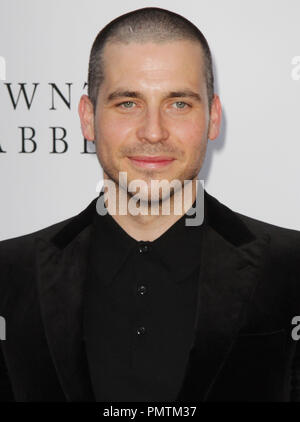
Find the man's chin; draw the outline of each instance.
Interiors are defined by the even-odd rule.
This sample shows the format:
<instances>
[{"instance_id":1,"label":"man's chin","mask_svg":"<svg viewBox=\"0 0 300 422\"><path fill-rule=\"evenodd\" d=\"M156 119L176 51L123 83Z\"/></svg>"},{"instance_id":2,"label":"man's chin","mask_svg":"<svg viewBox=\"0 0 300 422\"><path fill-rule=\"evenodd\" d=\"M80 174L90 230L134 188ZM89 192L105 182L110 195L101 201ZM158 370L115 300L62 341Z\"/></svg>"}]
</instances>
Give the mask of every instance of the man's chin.
<instances>
[{"instance_id":1,"label":"man's chin","mask_svg":"<svg viewBox=\"0 0 300 422\"><path fill-rule=\"evenodd\" d=\"M160 204L164 201L169 200L173 197L175 193L181 191L183 186L183 181L177 179L170 180L166 178L164 179L153 179L150 181L141 179L143 183L137 182L137 179L132 179L133 184L128 183L128 188L127 192L130 197L133 197L141 202L141 205L151 205Z\"/></svg>"},{"instance_id":2,"label":"man's chin","mask_svg":"<svg viewBox=\"0 0 300 422\"><path fill-rule=\"evenodd\" d=\"M181 173L176 176L175 172L163 174L163 172L149 171L143 172L133 171L126 168L123 170L105 172L107 177L111 180L124 192L129 196L144 202L149 202L152 198L152 202L165 200L173 196L175 192L179 191L184 187L184 183L193 178L182 179L183 175Z\"/></svg>"}]
</instances>

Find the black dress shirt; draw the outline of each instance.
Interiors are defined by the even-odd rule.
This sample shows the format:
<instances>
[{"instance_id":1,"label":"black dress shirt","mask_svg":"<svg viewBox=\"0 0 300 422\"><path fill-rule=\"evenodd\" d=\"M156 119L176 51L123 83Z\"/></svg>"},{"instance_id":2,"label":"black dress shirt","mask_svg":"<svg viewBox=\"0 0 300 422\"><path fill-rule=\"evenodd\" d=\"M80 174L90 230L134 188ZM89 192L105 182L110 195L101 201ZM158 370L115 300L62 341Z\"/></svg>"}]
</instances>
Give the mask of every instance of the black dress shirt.
<instances>
[{"instance_id":1,"label":"black dress shirt","mask_svg":"<svg viewBox=\"0 0 300 422\"><path fill-rule=\"evenodd\" d=\"M191 347L193 343L199 271L200 252L203 226L186 226L184 215L155 241L137 241L125 232L108 212L104 217L95 212L90 253L89 272L85 292L83 333L91 379L96 401L175 401L183 382Z\"/></svg>"}]
</instances>

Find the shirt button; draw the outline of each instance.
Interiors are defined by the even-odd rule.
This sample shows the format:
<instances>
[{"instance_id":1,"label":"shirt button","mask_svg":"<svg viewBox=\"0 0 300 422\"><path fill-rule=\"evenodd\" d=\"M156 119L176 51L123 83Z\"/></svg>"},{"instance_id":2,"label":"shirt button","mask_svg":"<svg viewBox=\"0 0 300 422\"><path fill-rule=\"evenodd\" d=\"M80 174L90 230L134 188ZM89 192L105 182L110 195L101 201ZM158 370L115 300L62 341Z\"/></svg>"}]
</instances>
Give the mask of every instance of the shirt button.
<instances>
[{"instance_id":1,"label":"shirt button","mask_svg":"<svg viewBox=\"0 0 300 422\"><path fill-rule=\"evenodd\" d=\"M141 285L139 286L138 286L137 290L139 294L140 295L144 295L147 291L147 287L145 285Z\"/></svg>"},{"instance_id":2,"label":"shirt button","mask_svg":"<svg viewBox=\"0 0 300 422\"><path fill-rule=\"evenodd\" d=\"M139 248L139 252L142 253L147 253L149 250L149 246L146 244L140 244Z\"/></svg>"},{"instance_id":3,"label":"shirt button","mask_svg":"<svg viewBox=\"0 0 300 422\"><path fill-rule=\"evenodd\" d=\"M140 337L140 335L144 335L146 331L145 327L143 326L142 326L138 328L136 332L138 336L139 335Z\"/></svg>"}]
</instances>

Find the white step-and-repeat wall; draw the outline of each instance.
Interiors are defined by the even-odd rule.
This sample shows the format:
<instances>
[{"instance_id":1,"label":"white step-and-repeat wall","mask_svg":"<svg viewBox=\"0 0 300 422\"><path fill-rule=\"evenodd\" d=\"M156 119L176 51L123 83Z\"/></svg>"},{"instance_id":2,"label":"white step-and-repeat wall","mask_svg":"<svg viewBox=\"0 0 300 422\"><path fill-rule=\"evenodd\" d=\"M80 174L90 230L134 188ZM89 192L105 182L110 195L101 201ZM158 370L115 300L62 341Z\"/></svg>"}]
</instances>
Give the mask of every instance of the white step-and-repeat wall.
<instances>
[{"instance_id":1,"label":"white step-and-repeat wall","mask_svg":"<svg viewBox=\"0 0 300 422\"><path fill-rule=\"evenodd\" d=\"M79 213L97 194L97 187L102 174L96 155L84 144L77 109L79 98L86 90L88 61L91 45L98 31L113 18L134 9L147 6L158 6L184 15L200 28L210 44L215 64L216 91L220 96L223 108L222 133L218 139L209 143L205 163L199 175L204 180L207 191L236 211L280 226L300 230L300 199L299 194L300 164L300 0L206 0L194 1L170 0L154 1L132 0L111 0L107 2L100 0L1 0L0 14L0 155L1 211L0 240L32 232ZM56 138L56 153L53 153L53 138Z\"/></svg>"}]
</instances>

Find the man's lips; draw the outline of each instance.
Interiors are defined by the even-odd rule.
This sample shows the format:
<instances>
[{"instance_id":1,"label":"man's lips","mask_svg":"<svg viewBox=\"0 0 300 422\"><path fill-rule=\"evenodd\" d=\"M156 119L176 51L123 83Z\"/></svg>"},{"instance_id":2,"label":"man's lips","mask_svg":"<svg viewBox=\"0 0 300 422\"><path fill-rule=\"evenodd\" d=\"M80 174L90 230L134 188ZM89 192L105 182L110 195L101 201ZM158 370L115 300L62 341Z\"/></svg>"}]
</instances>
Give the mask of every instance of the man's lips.
<instances>
[{"instance_id":1,"label":"man's lips","mask_svg":"<svg viewBox=\"0 0 300 422\"><path fill-rule=\"evenodd\" d=\"M170 161L174 160L174 158L165 156L131 156L130 159L132 159L140 161L154 162L165 161Z\"/></svg>"},{"instance_id":2,"label":"man's lips","mask_svg":"<svg viewBox=\"0 0 300 422\"><path fill-rule=\"evenodd\" d=\"M174 161L174 158L166 156L129 156L131 157L127 157L131 160L132 163L140 167L151 168L157 168L165 166L169 164Z\"/></svg>"}]
</instances>

